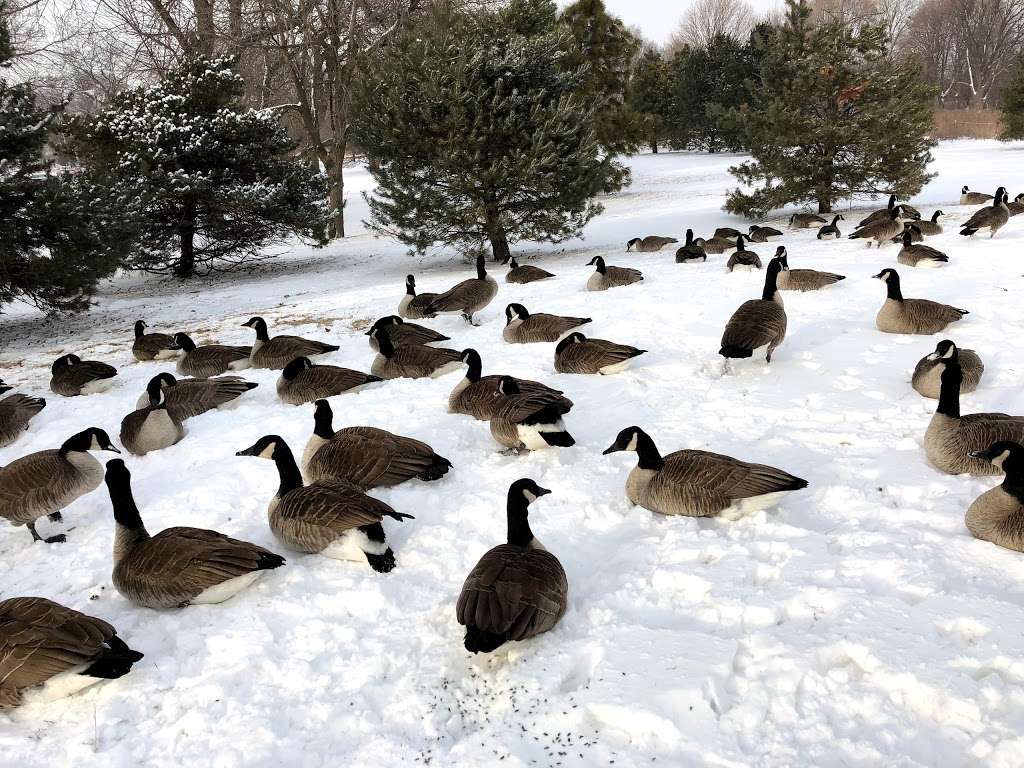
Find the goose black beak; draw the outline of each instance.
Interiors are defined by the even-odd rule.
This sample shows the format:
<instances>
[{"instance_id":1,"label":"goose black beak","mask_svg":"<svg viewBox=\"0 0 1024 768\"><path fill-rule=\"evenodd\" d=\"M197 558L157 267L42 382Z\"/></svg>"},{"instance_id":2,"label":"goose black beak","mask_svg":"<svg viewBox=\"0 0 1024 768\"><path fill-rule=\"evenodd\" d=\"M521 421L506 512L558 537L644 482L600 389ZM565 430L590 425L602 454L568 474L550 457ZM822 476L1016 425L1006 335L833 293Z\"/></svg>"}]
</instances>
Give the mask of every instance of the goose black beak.
<instances>
[{"instance_id":1,"label":"goose black beak","mask_svg":"<svg viewBox=\"0 0 1024 768\"><path fill-rule=\"evenodd\" d=\"M540 496L551 494L552 492L551 490L538 486L537 489L537 495Z\"/></svg>"},{"instance_id":2,"label":"goose black beak","mask_svg":"<svg viewBox=\"0 0 1024 768\"><path fill-rule=\"evenodd\" d=\"M257 456L256 448L256 444L246 449L241 450L235 453L236 456Z\"/></svg>"},{"instance_id":3,"label":"goose black beak","mask_svg":"<svg viewBox=\"0 0 1024 768\"><path fill-rule=\"evenodd\" d=\"M988 460L989 458L987 451L973 451L968 453L968 456L975 459Z\"/></svg>"},{"instance_id":4,"label":"goose black beak","mask_svg":"<svg viewBox=\"0 0 1024 768\"><path fill-rule=\"evenodd\" d=\"M108 445L102 450L112 452L117 454L121 454L121 451L112 445Z\"/></svg>"},{"instance_id":5,"label":"goose black beak","mask_svg":"<svg viewBox=\"0 0 1024 768\"><path fill-rule=\"evenodd\" d=\"M602 455L608 455L612 453L619 452L621 449L617 445L613 444L613 445L609 447L602 452Z\"/></svg>"}]
</instances>

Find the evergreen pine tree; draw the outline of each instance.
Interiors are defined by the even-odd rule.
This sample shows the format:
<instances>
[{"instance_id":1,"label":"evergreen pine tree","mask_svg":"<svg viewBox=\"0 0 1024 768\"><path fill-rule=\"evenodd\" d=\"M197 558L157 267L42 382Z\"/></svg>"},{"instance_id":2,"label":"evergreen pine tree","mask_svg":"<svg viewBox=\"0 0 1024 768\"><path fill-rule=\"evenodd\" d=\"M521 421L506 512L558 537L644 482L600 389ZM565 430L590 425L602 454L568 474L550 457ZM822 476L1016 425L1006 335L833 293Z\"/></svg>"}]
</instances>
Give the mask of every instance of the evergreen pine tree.
<instances>
[{"instance_id":1,"label":"evergreen pine tree","mask_svg":"<svg viewBox=\"0 0 1024 768\"><path fill-rule=\"evenodd\" d=\"M78 144L93 177L136 198L146 209L140 225L139 245L129 267L152 272L172 272L180 277L230 268L262 257L259 249L295 234L322 245L326 240L326 182L320 173L290 156L296 145L280 124L279 115L271 110L245 109L241 104L243 81L232 69L233 61L227 58L212 60L199 58L183 62L154 87L131 90L116 96L99 116L83 119L76 128Z\"/></svg>"},{"instance_id":2,"label":"evergreen pine tree","mask_svg":"<svg viewBox=\"0 0 1024 768\"><path fill-rule=\"evenodd\" d=\"M602 0L578 0L565 8L559 19L572 36L562 65L571 70L586 67L579 94L597 106L595 126L599 143L605 151L616 154L634 151L641 136L641 124L636 113L630 108L629 89L631 68L641 46L641 41L627 29L620 19L608 13Z\"/></svg>"},{"instance_id":3,"label":"evergreen pine tree","mask_svg":"<svg viewBox=\"0 0 1024 768\"><path fill-rule=\"evenodd\" d=\"M1004 140L1024 139L1024 52L1018 56L1014 72L1011 79L1004 88L1001 95L1001 113L1003 128L1000 138Z\"/></svg>"},{"instance_id":4,"label":"evergreen pine tree","mask_svg":"<svg viewBox=\"0 0 1024 768\"><path fill-rule=\"evenodd\" d=\"M602 208L592 200L597 194L621 188L628 173L600 148L595 131L595 113L600 107L580 94L583 72L562 67L563 55L570 43L563 27L557 24L553 0L513 0L507 6L471 14L458 14L427 26L426 32L397 42L382 54L375 78L370 78L356 93L355 141L367 151L378 187L369 201L373 229L393 235L420 253L436 243L476 246L489 240L495 260L508 261L511 244L521 240L559 242L574 236Z\"/></svg>"},{"instance_id":5,"label":"evergreen pine tree","mask_svg":"<svg viewBox=\"0 0 1024 768\"><path fill-rule=\"evenodd\" d=\"M789 203L816 203L819 212L830 212L835 201L855 195L896 194L905 200L920 190L930 176L925 170L935 143L928 135L932 127L931 97L935 94L921 79L917 63L889 58L884 28L867 23L854 28L832 21L811 24L809 7L796 0L787 0L787 21L768 40L758 39L761 57L759 77L751 82L747 102L722 112L723 123L739 130L744 146L754 158L730 170L752 192L733 190L726 205L728 211L755 217Z\"/></svg>"},{"instance_id":6,"label":"evergreen pine tree","mask_svg":"<svg viewBox=\"0 0 1024 768\"><path fill-rule=\"evenodd\" d=\"M672 116L672 81L668 65L659 51L649 47L638 60L630 85L629 105L637 117L640 134L654 153L658 152L659 146L665 143L670 132L670 123Z\"/></svg>"},{"instance_id":7,"label":"evergreen pine tree","mask_svg":"<svg viewBox=\"0 0 1024 768\"><path fill-rule=\"evenodd\" d=\"M27 301L48 312L85 309L98 280L113 273L123 258L129 239L124 230L125 200L108 199L104 192L79 179L53 175L41 155L55 112L37 110L32 89L23 84L12 84L0 76L0 307L15 300ZM12 54L3 6L0 2L0 68L10 65Z\"/></svg>"}]
</instances>

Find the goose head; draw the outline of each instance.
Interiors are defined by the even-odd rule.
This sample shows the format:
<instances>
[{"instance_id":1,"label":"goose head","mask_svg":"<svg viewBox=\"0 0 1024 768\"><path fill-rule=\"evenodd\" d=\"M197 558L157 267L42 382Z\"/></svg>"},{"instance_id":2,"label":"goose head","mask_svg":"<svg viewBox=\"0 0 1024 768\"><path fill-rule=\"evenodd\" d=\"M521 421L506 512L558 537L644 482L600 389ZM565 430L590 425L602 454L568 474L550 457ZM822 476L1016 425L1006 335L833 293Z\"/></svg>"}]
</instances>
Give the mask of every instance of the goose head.
<instances>
[{"instance_id":1,"label":"goose head","mask_svg":"<svg viewBox=\"0 0 1024 768\"><path fill-rule=\"evenodd\" d=\"M287 364L282 371L282 377L287 381L292 381L305 370L315 366L308 357L301 356L294 359Z\"/></svg>"},{"instance_id":2,"label":"goose head","mask_svg":"<svg viewBox=\"0 0 1024 768\"><path fill-rule=\"evenodd\" d=\"M632 251L633 246L642 241L640 238L635 237L631 239L627 242L626 252Z\"/></svg>"},{"instance_id":3,"label":"goose head","mask_svg":"<svg viewBox=\"0 0 1024 768\"><path fill-rule=\"evenodd\" d=\"M970 452L968 455L972 458L988 462L997 468L1007 473L1024 471L1024 446L1011 441L996 441L987 450Z\"/></svg>"},{"instance_id":4,"label":"goose head","mask_svg":"<svg viewBox=\"0 0 1024 768\"><path fill-rule=\"evenodd\" d=\"M284 442L283 438L277 435L268 435L261 438L253 445L243 450L236 452L235 456L251 456L271 460L275 460L275 453Z\"/></svg>"},{"instance_id":5,"label":"goose head","mask_svg":"<svg viewBox=\"0 0 1024 768\"><path fill-rule=\"evenodd\" d=\"M61 452L66 453L70 451L80 452L95 451L107 451L120 454L120 452L112 443L106 431L100 428L91 427L68 438L62 446Z\"/></svg>"},{"instance_id":6,"label":"goose head","mask_svg":"<svg viewBox=\"0 0 1024 768\"><path fill-rule=\"evenodd\" d=\"M66 354L56 359L51 366L51 371L54 375L64 368L73 366L81 363L81 358L74 354Z\"/></svg>"},{"instance_id":7,"label":"goose head","mask_svg":"<svg viewBox=\"0 0 1024 768\"><path fill-rule=\"evenodd\" d=\"M370 336L374 336L374 331L380 328L393 325L400 325L404 324L404 320L400 317L396 315L390 315L379 318L364 335Z\"/></svg>"},{"instance_id":8,"label":"goose head","mask_svg":"<svg viewBox=\"0 0 1024 768\"><path fill-rule=\"evenodd\" d=\"M515 320L525 320L529 318L530 314L523 304L515 303L511 303L507 305L505 312L506 316L506 324L513 322Z\"/></svg>"},{"instance_id":9,"label":"goose head","mask_svg":"<svg viewBox=\"0 0 1024 768\"><path fill-rule=\"evenodd\" d=\"M534 480L527 478L523 478L512 483L509 488L509 499L511 500L516 497L520 497L525 499L527 506L542 496L550 494L552 490L541 487Z\"/></svg>"},{"instance_id":10,"label":"goose head","mask_svg":"<svg viewBox=\"0 0 1024 768\"><path fill-rule=\"evenodd\" d=\"M594 256L588 263L587 261L587 266L594 266L597 272L604 273L606 270L606 264L604 259L600 256Z\"/></svg>"}]
</instances>

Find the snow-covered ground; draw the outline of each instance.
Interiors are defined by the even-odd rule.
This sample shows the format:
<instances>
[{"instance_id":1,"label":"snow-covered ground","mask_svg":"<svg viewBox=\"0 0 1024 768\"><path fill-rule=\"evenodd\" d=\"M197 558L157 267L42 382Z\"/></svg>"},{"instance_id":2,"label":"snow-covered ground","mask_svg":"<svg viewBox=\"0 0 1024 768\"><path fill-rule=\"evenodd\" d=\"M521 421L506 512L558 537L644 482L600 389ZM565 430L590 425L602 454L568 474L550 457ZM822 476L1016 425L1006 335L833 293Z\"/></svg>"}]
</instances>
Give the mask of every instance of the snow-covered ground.
<instances>
[{"instance_id":1,"label":"snow-covered ground","mask_svg":"<svg viewBox=\"0 0 1024 768\"><path fill-rule=\"evenodd\" d=\"M163 614L131 606L110 585L113 520L104 487L66 509L67 545L32 545L26 529L0 528L0 596L42 595L110 620L145 657L127 677L66 700L0 715L0 765L441 766L1018 766L1024 763L1024 556L970 538L962 521L969 502L999 479L943 476L925 464L921 440L934 405L909 388L911 367L943 337L885 336L873 327L885 288L870 276L895 263L896 245L876 252L855 241L817 242L812 229L785 234L791 265L841 272L847 280L822 293L785 294L790 333L771 364L748 362L723 378L717 348L723 325L738 303L760 294L763 274L727 274L722 255L703 265L675 265L671 253L625 254L627 238L742 223L720 211L733 156L666 154L633 158L634 185L610 200L583 240L536 251L557 279L527 286L506 285L474 329L452 316L432 323L453 337L450 347L479 349L487 372L508 372L562 387L577 405L566 420L577 447L516 457L500 456L485 423L446 413L447 394L460 376L390 382L333 399L337 426L368 423L427 440L456 466L445 479L373 492L416 520L386 525L399 567L382 576L361 565L287 553L290 562L230 602ZM0 465L94 424L112 433L161 364L131 361L131 322L144 317L155 330L187 330L204 340L249 344L248 316L261 313L275 330L328 339L342 346L329 361L367 370L373 356L361 332L373 318L395 311L406 272L417 273L420 290L440 290L472 271L451 253L417 259L357 228L359 234L323 252L298 247L262 272L187 283L134 275L105 285L93 312L51 322L22 307L0 317L0 377L50 403L21 440L0 452ZM1021 311L1024 215L994 238L961 239L954 226L970 213L956 204L961 185L991 193L1000 182L1019 192L1024 146L954 141L936 151L938 178L915 199L924 214L943 208L947 233L927 241L951 256L944 270L901 268L905 295L947 301L972 311L950 337L980 353L988 366L979 391L963 398L964 409L1024 413L1024 315ZM312 429L312 406L286 407L274 397L275 372L249 371L260 385L235 408L191 420L183 443L143 458L127 457L143 517L152 532L175 524L209 527L280 550L266 525L266 506L278 482L272 463L234 456L263 434L278 433L299 450ZM482 552L504 539L506 487L525 475L554 490L530 510L534 532L563 562L570 582L570 608L555 631L490 658L467 655L453 609L463 578ZM633 454L599 455L622 427L644 426L663 451L703 448L776 465L811 481L779 507L738 520L665 518L628 505L623 491ZM558 376L552 368L553 344L507 345L501 339L504 305L513 300L539 311L594 317L589 334L650 349L633 370L612 377ZM66 400L47 392L50 361L65 351L117 364L119 384L108 394ZM644 283L595 295L582 290L595 254L644 270ZM369 176L354 168L349 189L370 188ZM366 207L354 196L347 215L354 226ZM64 528L40 521L44 536Z\"/></svg>"}]
</instances>

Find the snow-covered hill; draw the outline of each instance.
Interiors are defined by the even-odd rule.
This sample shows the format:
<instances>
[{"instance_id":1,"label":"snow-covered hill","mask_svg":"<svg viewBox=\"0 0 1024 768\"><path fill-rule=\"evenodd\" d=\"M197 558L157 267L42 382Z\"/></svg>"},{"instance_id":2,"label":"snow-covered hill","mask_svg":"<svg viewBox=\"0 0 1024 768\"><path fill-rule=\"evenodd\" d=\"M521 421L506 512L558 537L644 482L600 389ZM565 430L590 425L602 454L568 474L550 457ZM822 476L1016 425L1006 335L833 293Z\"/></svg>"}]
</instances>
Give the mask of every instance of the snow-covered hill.
<instances>
[{"instance_id":1,"label":"snow-covered hill","mask_svg":"<svg viewBox=\"0 0 1024 768\"><path fill-rule=\"evenodd\" d=\"M702 265L675 265L671 253L625 254L629 237L745 224L720 212L731 156L668 154L632 158L634 181L587 230L585 240L535 251L557 280L502 287L475 329L452 316L431 323L452 337L451 347L479 349L486 373L506 372L559 386L577 403L566 420L576 448L512 457L501 456L484 423L446 413L447 394L460 376L389 382L334 399L335 425L370 424L426 440L456 465L445 479L373 492L416 520L387 526L399 567L383 576L364 566L283 552L266 525L266 506L278 483L273 464L234 456L263 434L278 433L299 450L312 430L312 406L283 406L274 395L275 372L248 371L261 384L234 408L192 419L184 442L129 463L143 516L151 532L176 524L208 527L282 551L290 562L229 603L161 614L130 605L110 585L113 519L103 487L67 508L64 527L40 521L42 535L67 529L67 545L32 545L25 529L0 528L0 596L42 595L109 620L146 657L127 677L63 701L0 715L0 765L442 766L967 766L1019 766L1024 758L1024 556L971 539L962 522L969 501L999 480L944 476L926 465L920 443L934 405L909 388L910 369L941 337L885 336L873 327L885 286L869 277L895 263L896 245L878 252L855 241L818 242L812 229L785 234L791 265L840 272L848 279L822 293L785 294L790 333L770 365L749 361L724 378L717 345L725 322L741 301L760 295L763 274L726 274L722 255ZM245 319L261 313L275 329L340 343L329 361L368 371L372 354L361 331L376 317L394 312L409 271L423 291L441 290L472 271L449 253L414 260L399 245L362 233L323 252L297 248L262 272L188 283L134 276L105 285L93 312L51 322L24 308L0 317L0 378L50 403L21 440L0 452L0 466L94 424L113 434L161 363L132 362L131 323L142 317L157 331L189 330L197 338L249 344ZM949 336L980 353L988 366L980 389L963 398L964 411L1024 412L1024 315L1021 311L1024 215L991 240L959 238L954 225L970 213L956 204L960 188L1019 191L1024 146L952 141L936 150L938 178L915 199L924 214L943 208L947 233L927 241L951 256L944 270L901 268L905 295L947 301L972 312ZM486 659L465 653L453 608L463 578L481 554L504 538L506 487L525 475L554 490L531 508L533 531L564 564L570 583L570 610L554 632ZM622 491L632 454L601 455L621 427L645 427L661 449L703 448L776 465L811 481L779 507L737 520L666 518L629 506ZM538 311L594 317L588 334L650 349L632 370L610 378L554 374L552 344L506 345L501 338L504 305L512 300ZM47 392L50 361L66 351L119 365L118 385L108 394L67 400ZM595 295L584 291L590 257L643 269L644 283ZM370 188L369 176L354 168L349 189ZM366 211L357 197L347 209L351 223ZM751 246L767 258L775 245Z\"/></svg>"}]
</instances>

